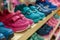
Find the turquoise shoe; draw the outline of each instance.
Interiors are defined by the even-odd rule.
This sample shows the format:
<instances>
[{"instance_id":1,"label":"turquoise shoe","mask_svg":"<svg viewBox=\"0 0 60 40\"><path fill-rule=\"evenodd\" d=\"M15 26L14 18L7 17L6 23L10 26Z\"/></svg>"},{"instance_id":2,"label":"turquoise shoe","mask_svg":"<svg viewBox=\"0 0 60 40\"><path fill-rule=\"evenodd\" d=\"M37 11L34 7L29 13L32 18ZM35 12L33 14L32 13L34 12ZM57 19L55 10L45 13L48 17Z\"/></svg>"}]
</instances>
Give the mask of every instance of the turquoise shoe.
<instances>
[{"instance_id":1,"label":"turquoise shoe","mask_svg":"<svg viewBox=\"0 0 60 40\"><path fill-rule=\"evenodd\" d=\"M22 4L17 6L16 5L15 11L19 10L23 11L22 12L25 16L26 17L30 19L31 19L36 23L41 20L42 20L42 18L40 14L36 13L35 13L28 7L24 4Z\"/></svg>"},{"instance_id":2,"label":"turquoise shoe","mask_svg":"<svg viewBox=\"0 0 60 40\"><path fill-rule=\"evenodd\" d=\"M0 40L6 40L5 36L1 33L0 34Z\"/></svg>"},{"instance_id":3,"label":"turquoise shoe","mask_svg":"<svg viewBox=\"0 0 60 40\"><path fill-rule=\"evenodd\" d=\"M36 3L37 4L41 6L40 3L44 6L41 7L45 7L48 6L48 8L52 10L56 10L57 8L58 7L49 2L49 0L41 1L43 0L37 0Z\"/></svg>"},{"instance_id":4,"label":"turquoise shoe","mask_svg":"<svg viewBox=\"0 0 60 40\"><path fill-rule=\"evenodd\" d=\"M40 15L42 18L42 20L45 16L45 14L41 12L38 11L36 7L31 4L29 4L29 8L35 13L40 14Z\"/></svg>"}]
</instances>

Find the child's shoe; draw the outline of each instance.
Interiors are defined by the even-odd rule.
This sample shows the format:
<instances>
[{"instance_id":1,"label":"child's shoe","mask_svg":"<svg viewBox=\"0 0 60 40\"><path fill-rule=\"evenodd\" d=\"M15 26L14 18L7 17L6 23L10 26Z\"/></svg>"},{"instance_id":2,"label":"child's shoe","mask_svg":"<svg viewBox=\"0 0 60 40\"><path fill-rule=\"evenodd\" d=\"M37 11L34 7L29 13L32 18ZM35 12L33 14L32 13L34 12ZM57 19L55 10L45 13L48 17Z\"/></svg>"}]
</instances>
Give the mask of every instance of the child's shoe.
<instances>
[{"instance_id":1,"label":"child's shoe","mask_svg":"<svg viewBox=\"0 0 60 40\"><path fill-rule=\"evenodd\" d=\"M40 3L44 5L45 6L43 7L48 6L47 8L50 8L52 10L56 10L57 8L58 7L54 5L47 0L43 1L43 2L40 0L39 0L35 3L39 4L40 4Z\"/></svg>"},{"instance_id":2,"label":"child's shoe","mask_svg":"<svg viewBox=\"0 0 60 40\"><path fill-rule=\"evenodd\" d=\"M41 12L38 11L36 7L31 4L29 4L29 8L35 13L40 14L40 15L42 18L42 20L45 16L45 14Z\"/></svg>"},{"instance_id":3,"label":"child's shoe","mask_svg":"<svg viewBox=\"0 0 60 40\"><path fill-rule=\"evenodd\" d=\"M28 19L23 15L22 15L20 11L15 12L17 13L12 12L11 14L8 10L4 10L6 11L2 11L6 14L0 16L1 19L0 20L4 23L7 28L11 28L14 32L21 32L27 30L29 27L30 29L30 27L33 23L33 21L29 19ZM3 17L2 18L2 16L3 16Z\"/></svg>"},{"instance_id":4,"label":"child's shoe","mask_svg":"<svg viewBox=\"0 0 60 40\"><path fill-rule=\"evenodd\" d=\"M38 31L37 29L37 34L44 36L44 35L48 35L53 28L53 27L46 24L44 24Z\"/></svg>"},{"instance_id":5,"label":"child's shoe","mask_svg":"<svg viewBox=\"0 0 60 40\"><path fill-rule=\"evenodd\" d=\"M49 9L45 8L42 8L45 6L42 7L41 5L43 4L38 5L38 4L35 5L38 11L39 10L41 12L45 13L45 16L49 15L52 11L48 8Z\"/></svg>"},{"instance_id":6,"label":"child's shoe","mask_svg":"<svg viewBox=\"0 0 60 40\"><path fill-rule=\"evenodd\" d=\"M55 27L57 25L58 21L58 20L53 17L51 17L47 22L48 25L51 26Z\"/></svg>"}]
</instances>

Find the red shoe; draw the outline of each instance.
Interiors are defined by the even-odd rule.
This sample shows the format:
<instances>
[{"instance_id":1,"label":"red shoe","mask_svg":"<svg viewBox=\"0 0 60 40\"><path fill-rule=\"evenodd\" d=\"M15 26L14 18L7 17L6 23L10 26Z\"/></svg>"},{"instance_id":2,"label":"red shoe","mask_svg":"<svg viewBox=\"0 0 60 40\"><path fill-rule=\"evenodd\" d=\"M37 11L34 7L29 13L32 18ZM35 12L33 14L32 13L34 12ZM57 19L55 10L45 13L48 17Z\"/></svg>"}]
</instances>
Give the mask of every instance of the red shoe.
<instances>
[{"instance_id":1,"label":"red shoe","mask_svg":"<svg viewBox=\"0 0 60 40\"><path fill-rule=\"evenodd\" d=\"M29 28L30 28L30 27L33 23L33 21L29 19L27 19L23 14L22 16L21 12L17 11L16 13L12 12L13 13L8 12L8 10L5 10L3 11L4 15L1 14L0 19L6 26L7 28L11 28L14 32L21 32Z\"/></svg>"}]
</instances>

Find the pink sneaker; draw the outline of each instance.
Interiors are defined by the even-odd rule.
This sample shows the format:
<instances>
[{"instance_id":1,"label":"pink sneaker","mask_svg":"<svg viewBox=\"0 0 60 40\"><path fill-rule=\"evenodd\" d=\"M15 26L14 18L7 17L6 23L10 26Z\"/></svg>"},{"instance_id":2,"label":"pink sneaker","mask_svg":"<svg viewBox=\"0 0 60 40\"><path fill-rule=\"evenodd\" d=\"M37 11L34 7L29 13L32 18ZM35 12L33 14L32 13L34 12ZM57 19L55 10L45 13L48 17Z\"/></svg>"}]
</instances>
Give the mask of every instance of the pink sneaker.
<instances>
[{"instance_id":1,"label":"pink sneaker","mask_svg":"<svg viewBox=\"0 0 60 40\"><path fill-rule=\"evenodd\" d=\"M50 2L58 7L60 7L60 0L49 0Z\"/></svg>"},{"instance_id":2,"label":"pink sneaker","mask_svg":"<svg viewBox=\"0 0 60 40\"><path fill-rule=\"evenodd\" d=\"M58 20L53 17L46 23L49 25L55 27L57 25L58 21Z\"/></svg>"},{"instance_id":3,"label":"pink sneaker","mask_svg":"<svg viewBox=\"0 0 60 40\"><path fill-rule=\"evenodd\" d=\"M50 21L54 24L57 24L58 22L58 20L53 17L52 16L52 21Z\"/></svg>"},{"instance_id":4,"label":"pink sneaker","mask_svg":"<svg viewBox=\"0 0 60 40\"><path fill-rule=\"evenodd\" d=\"M22 14L20 14L22 13L18 11L15 13L11 12L13 13L9 13L8 10L5 10L3 11L4 15L1 14L0 19L6 26L7 28L11 28L14 32L21 32L28 29L29 27L30 29L30 27L33 23L33 21L29 19L28 19Z\"/></svg>"}]
</instances>

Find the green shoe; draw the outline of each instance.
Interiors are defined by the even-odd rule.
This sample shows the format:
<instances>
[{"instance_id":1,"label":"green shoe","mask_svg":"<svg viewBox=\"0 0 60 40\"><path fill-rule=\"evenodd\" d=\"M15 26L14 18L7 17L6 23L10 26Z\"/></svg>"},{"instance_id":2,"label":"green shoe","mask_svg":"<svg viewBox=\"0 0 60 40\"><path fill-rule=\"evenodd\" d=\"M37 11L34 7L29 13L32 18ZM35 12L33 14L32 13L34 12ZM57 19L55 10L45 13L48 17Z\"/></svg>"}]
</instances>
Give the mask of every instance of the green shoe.
<instances>
[{"instance_id":1,"label":"green shoe","mask_svg":"<svg viewBox=\"0 0 60 40\"><path fill-rule=\"evenodd\" d=\"M39 35L36 33L35 33L27 40L44 40L44 38L43 38Z\"/></svg>"}]
</instances>

